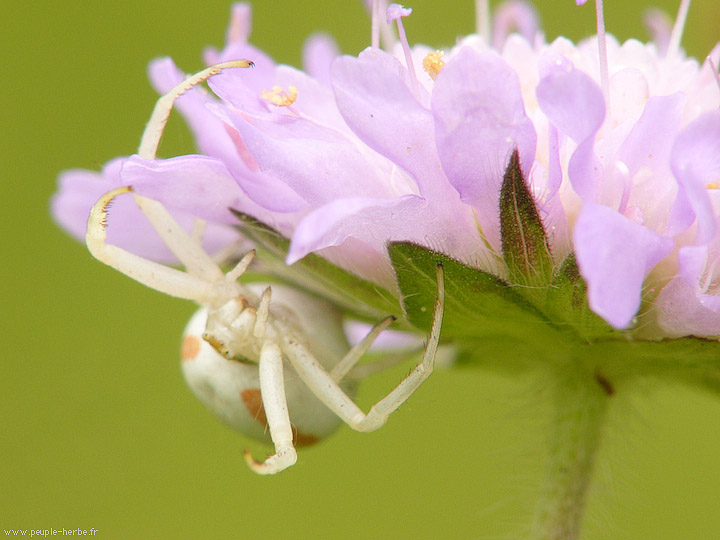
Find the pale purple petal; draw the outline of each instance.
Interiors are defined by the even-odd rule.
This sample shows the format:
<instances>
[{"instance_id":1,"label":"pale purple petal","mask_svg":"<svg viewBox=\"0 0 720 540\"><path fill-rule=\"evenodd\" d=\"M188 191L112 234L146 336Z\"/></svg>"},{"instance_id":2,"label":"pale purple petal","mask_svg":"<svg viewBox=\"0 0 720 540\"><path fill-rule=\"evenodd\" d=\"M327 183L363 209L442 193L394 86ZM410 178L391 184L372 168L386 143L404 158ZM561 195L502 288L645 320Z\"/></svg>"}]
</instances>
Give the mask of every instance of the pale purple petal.
<instances>
[{"instance_id":1,"label":"pale purple petal","mask_svg":"<svg viewBox=\"0 0 720 540\"><path fill-rule=\"evenodd\" d=\"M136 193L160 202L169 209L175 209L185 211L205 220L222 223L238 223L229 208L238 208L242 206L243 193L222 162L206 156L198 155L187 155L165 160L147 160L134 155L125 161L120 172L121 180L124 185L132 185Z\"/></svg>"},{"instance_id":2,"label":"pale purple petal","mask_svg":"<svg viewBox=\"0 0 720 540\"><path fill-rule=\"evenodd\" d=\"M439 159L435 143L433 114L418 102L403 75L406 71L397 59L382 51L367 50L357 58L345 56L338 59L332 69L333 88L338 109L349 126L367 145L388 158L410 173L418 185L421 195L430 197L429 191L439 192L444 188L452 188L443 174L438 174Z\"/></svg>"},{"instance_id":3,"label":"pale purple petal","mask_svg":"<svg viewBox=\"0 0 720 540\"><path fill-rule=\"evenodd\" d=\"M628 204L641 207L649 218L647 226L658 232L674 234L669 228L669 215L678 191L677 184L670 169L670 152L674 141L681 128L683 111L686 101L684 94L678 93L672 95L649 98L642 114L621 146L617 154L617 159L623 162L627 168L627 175L625 188L619 211L625 214ZM639 182L635 180L639 172L644 177L650 176L649 181Z\"/></svg>"},{"instance_id":4,"label":"pale purple petal","mask_svg":"<svg viewBox=\"0 0 720 540\"><path fill-rule=\"evenodd\" d=\"M385 330L379 335L370 348L370 351L385 352L397 351L422 348L422 339L416 334L405 332L390 330ZM348 320L344 322L344 329L349 341L351 345L355 345L361 342L368 334L372 328L370 324L352 320Z\"/></svg>"},{"instance_id":5,"label":"pale purple petal","mask_svg":"<svg viewBox=\"0 0 720 540\"><path fill-rule=\"evenodd\" d=\"M658 312L658 323L668 337L680 337L689 335L702 336L715 336L720 335L720 306L714 305L712 310L703 302L708 295L699 295L696 290L681 277L677 277L665 286L656 300L656 304ZM714 297L715 303L718 297Z\"/></svg>"},{"instance_id":6,"label":"pale purple petal","mask_svg":"<svg viewBox=\"0 0 720 540\"><path fill-rule=\"evenodd\" d=\"M560 147L558 129L553 125L548 125L548 178L547 182L548 190L547 200L552 200L559 190L562 184L562 166L560 162L560 157L559 153Z\"/></svg>"},{"instance_id":7,"label":"pale purple petal","mask_svg":"<svg viewBox=\"0 0 720 540\"><path fill-rule=\"evenodd\" d=\"M620 329L625 328L630 324L640 306L643 281L650 270L673 249L673 241L633 222L609 208L591 203L585 203L575 225L573 242L579 268L588 285L588 298L591 309L613 326Z\"/></svg>"},{"instance_id":8,"label":"pale purple petal","mask_svg":"<svg viewBox=\"0 0 720 540\"><path fill-rule=\"evenodd\" d=\"M576 192L585 200L594 200L595 185L600 179L600 164L593 151L595 134L602 124L605 117L605 105L601 90L589 76L578 70L569 71L565 68L552 70L541 80L536 91L538 102L542 111L561 133L569 137L577 143L577 147L568 165L568 176Z\"/></svg>"},{"instance_id":9,"label":"pale purple petal","mask_svg":"<svg viewBox=\"0 0 720 540\"><path fill-rule=\"evenodd\" d=\"M252 15L251 4L244 2L236 2L231 7L231 18L226 33L226 44L239 43L243 44L247 42L251 33L252 25Z\"/></svg>"},{"instance_id":10,"label":"pale purple petal","mask_svg":"<svg viewBox=\"0 0 720 540\"><path fill-rule=\"evenodd\" d=\"M474 250L480 239L478 235L472 208L461 201L458 193L449 182L441 167L435 144L434 121L431 112L420 104L409 87L405 75L406 71L396 59L381 51L367 49L359 58L345 57L338 59L333 67L333 86L338 106L347 123L366 144L409 172L419 189L419 194L428 200L428 219L433 219L437 226L447 231L447 242L457 247L456 255L461 257Z\"/></svg>"},{"instance_id":11,"label":"pale purple petal","mask_svg":"<svg viewBox=\"0 0 720 540\"><path fill-rule=\"evenodd\" d=\"M707 246L687 246L680 248L678 255L679 275L664 287L656 300L656 305L658 313L658 322L668 336L677 337L686 335L707 336L715 336L720 335L720 297L703 293L699 286L709 259L709 251Z\"/></svg>"},{"instance_id":12,"label":"pale purple petal","mask_svg":"<svg viewBox=\"0 0 720 540\"><path fill-rule=\"evenodd\" d=\"M339 49L336 43L328 34L315 34L305 41L302 54L303 60L303 66L308 75L324 85L330 85L330 67L332 63L340 54Z\"/></svg>"},{"instance_id":13,"label":"pale purple petal","mask_svg":"<svg viewBox=\"0 0 720 540\"><path fill-rule=\"evenodd\" d=\"M647 102L641 117L635 124L620 148L617 157L623 161L628 168L630 175L634 176L641 167L650 167L656 175L663 176L669 174L670 151L674 140L681 128L683 109L687 99L681 92L668 96L651 97Z\"/></svg>"},{"instance_id":14,"label":"pale purple petal","mask_svg":"<svg viewBox=\"0 0 720 540\"><path fill-rule=\"evenodd\" d=\"M298 69L280 65L276 70L274 83L284 89L293 86L297 89L297 99L292 105L292 111L323 126L336 130L344 134L352 133L345 124L337 108L332 90L329 84L323 84Z\"/></svg>"},{"instance_id":15,"label":"pale purple petal","mask_svg":"<svg viewBox=\"0 0 720 540\"><path fill-rule=\"evenodd\" d=\"M215 94L238 110L247 111L253 113L268 111L268 104L260 98L262 91L271 89L276 83L274 78L276 67L275 62L264 52L250 45L239 43L231 43L221 52L216 60L220 62L242 59L252 60L254 64L253 68L239 69L228 69L208 80L208 84Z\"/></svg>"},{"instance_id":16,"label":"pale purple petal","mask_svg":"<svg viewBox=\"0 0 720 540\"><path fill-rule=\"evenodd\" d=\"M177 100L176 106L182 113L194 134L199 148L203 154L222 160L249 198L262 207L279 212L295 212L305 207L306 203L286 185L259 172L257 164L252 159L236 131L228 128L222 117L214 113L219 105L218 101L197 87L187 92ZM185 76L168 57L151 62L149 70L153 85L160 93L165 93L184 80Z\"/></svg>"},{"instance_id":17,"label":"pale purple petal","mask_svg":"<svg viewBox=\"0 0 720 540\"><path fill-rule=\"evenodd\" d=\"M717 229L717 220L707 190L709 184L718 182L720 178L720 111L712 111L705 114L685 128L676 140L672 149L671 160L672 170L680 186L681 195L678 204L674 210L676 214L681 213L687 219L689 211L693 212L697 220L698 227L696 243L705 245L713 238Z\"/></svg>"},{"instance_id":18,"label":"pale purple petal","mask_svg":"<svg viewBox=\"0 0 720 540\"><path fill-rule=\"evenodd\" d=\"M230 115L233 125L262 171L273 176L286 184L308 203L318 206L336 198L352 196L391 196L392 192L375 169L358 150L355 144L335 131L316 124L306 119L288 116L277 116L271 120Z\"/></svg>"},{"instance_id":19,"label":"pale purple petal","mask_svg":"<svg viewBox=\"0 0 720 540\"><path fill-rule=\"evenodd\" d=\"M531 42L535 37L539 28L539 18L535 9L531 4L521 0L509 0L501 4L495 11L493 19L493 28L492 32L493 46L496 50L501 50L504 43L508 35L513 31L520 34Z\"/></svg>"},{"instance_id":20,"label":"pale purple petal","mask_svg":"<svg viewBox=\"0 0 720 540\"><path fill-rule=\"evenodd\" d=\"M442 166L450 182L458 191L463 201L473 206L478 211L478 220L487 239L494 248L499 249L499 194L501 181L511 154L516 147L519 151L521 167L527 177L535 158L536 136L532 121L526 116L517 75L504 60L491 53L481 54L465 46L453 59L448 62L437 76L432 97L432 108L435 120L436 141Z\"/></svg>"},{"instance_id":21,"label":"pale purple petal","mask_svg":"<svg viewBox=\"0 0 720 540\"><path fill-rule=\"evenodd\" d=\"M643 21L657 47L658 51L661 55L665 55L670 41L673 22L666 12L657 8L648 8L643 15Z\"/></svg>"},{"instance_id":22,"label":"pale purple petal","mask_svg":"<svg viewBox=\"0 0 720 540\"><path fill-rule=\"evenodd\" d=\"M420 228L417 219L427 203L424 199L411 195L407 195L396 199L376 199L370 198L336 199L310 213L300 222L293 235L287 259L287 264L292 264L309 253L321 249L342 244L347 238L352 237L368 242L374 247L378 254L384 254L386 243L393 240L412 240L416 238Z\"/></svg>"},{"instance_id":23,"label":"pale purple petal","mask_svg":"<svg viewBox=\"0 0 720 540\"><path fill-rule=\"evenodd\" d=\"M100 173L82 170L66 171L59 176L59 187L51 202L53 215L62 228L79 240L84 240L90 210L102 195L122 185L120 174L124 159L120 158L109 162ZM109 210L108 227L108 243L118 246L145 258L164 263L176 264L177 260L160 238L130 195L124 195L115 199ZM204 236L204 247L209 253L213 253L239 239L238 231L223 225L209 223ZM188 232L192 227L194 219L189 213L173 211L173 216Z\"/></svg>"}]
</instances>

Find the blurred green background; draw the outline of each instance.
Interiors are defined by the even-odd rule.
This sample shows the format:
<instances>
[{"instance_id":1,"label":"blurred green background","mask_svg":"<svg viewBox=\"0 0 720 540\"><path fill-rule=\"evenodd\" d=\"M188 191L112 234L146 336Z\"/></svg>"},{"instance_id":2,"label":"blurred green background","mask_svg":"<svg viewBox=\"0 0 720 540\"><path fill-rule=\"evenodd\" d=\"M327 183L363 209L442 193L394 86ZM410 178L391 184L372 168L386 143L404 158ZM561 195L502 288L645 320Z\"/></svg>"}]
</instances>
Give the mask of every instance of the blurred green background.
<instances>
[{"instance_id":1,"label":"blurred green background","mask_svg":"<svg viewBox=\"0 0 720 540\"><path fill-rule=\"evenodd\" d=\"M150 58L170 54L185 71L200 69L203 46L222 46L230 5L227 0L128 2L63 1L19 2L5 0L0 7L2 142L0 156L3 181L1 290L3 359L0 367L0 529L99 529L101 539L350 538L428 539L441 538L523 538L542 473L546 411L542 389L531 380L515 380L478 370L440 370L378 433L360 434L345 428L321 445L301 452L298 465L274 478L254 476L242 462L242 448L250 443L212 418L186 389L178 367L179 335L194 306L144 288L92 259L83 245L63 234L51 221L47 207L60 169L97 168L112 157L133 153L156 96L146 82L145 69ZM615 397L586 521L585 539L720 539L720 402L687 389L648 386L636 395ZM343 51L354 55L369 43L369 23L359 2L274 0L254 4L253 41L281 62L298 65L302 41L313 31L326 30L337 38ZM473 12L470 0L416 1L406 27L410 40L439 47L472 30ZM572 1L546 0L538 5L549 39L561 34L576 40L594 31L593 7L575 8ZM717 0L696 0L691 11L683 45L694 55L703 57L720 35ZM645 37L640 15L651 1L607 2L608 29L621 38ZM163 155L192 151L192 138L175 117L164 138ZM402 376L403 370L371 380L360 392L360 403L367 407ZM664 0L654 3L674 14L678 0Z\"/></svg>"}]
</instances>

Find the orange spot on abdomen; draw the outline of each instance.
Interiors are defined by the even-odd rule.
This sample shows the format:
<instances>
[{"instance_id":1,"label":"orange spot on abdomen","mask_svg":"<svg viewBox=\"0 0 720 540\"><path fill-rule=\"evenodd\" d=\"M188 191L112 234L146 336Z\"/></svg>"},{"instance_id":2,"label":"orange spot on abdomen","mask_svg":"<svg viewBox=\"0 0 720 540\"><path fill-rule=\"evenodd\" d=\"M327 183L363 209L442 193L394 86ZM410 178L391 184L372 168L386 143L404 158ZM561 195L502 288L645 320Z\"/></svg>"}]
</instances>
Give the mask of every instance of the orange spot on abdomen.
<instances>
[{"instance_id":1,"label":"orange spot on abdomen","mask_svg":"<svg viewBox=\"0 0 720 540\"><path fill-rule=\"evenodd\" d=\"M241 392L241 397L248 411L253 418L267 428L267 417L263 407L261 391L258 389L247 389ZM318 437L300 432L292 425L293 439L295 446L309 446L318 442Z\"/></svg>"},{"instance_id":2,"label":"orange spot on abdomen","mask_svg":"<svg viewBox=\"0 0 720 540\"><path fill-rule=\"evenodd\" d=\"M181 361L190 361L195 359L199 353L201 344L199 339L195 336L189 335L183 339L181 347Z\"/></svg>"},{"instance_id":3,"label":"orange spot on abdomen","mask_svg":"<svg viewBox=\"0 0 720 540\"><path fill-rule=\"evenodd\" d=\"M241 392L241 396L246 408L252 417L266 427L267 427L267 418L263 406L261 393L259 389L246 389Z\"/></svg>"}]
</instances>

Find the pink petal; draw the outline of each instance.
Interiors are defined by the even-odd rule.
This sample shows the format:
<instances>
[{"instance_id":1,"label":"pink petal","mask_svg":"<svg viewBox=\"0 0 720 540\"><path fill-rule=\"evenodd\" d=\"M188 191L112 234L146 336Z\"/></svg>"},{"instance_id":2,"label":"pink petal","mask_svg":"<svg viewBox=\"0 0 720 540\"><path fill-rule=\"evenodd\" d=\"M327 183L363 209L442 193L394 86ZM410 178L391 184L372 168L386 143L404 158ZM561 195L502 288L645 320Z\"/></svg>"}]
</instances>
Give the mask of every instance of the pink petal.
<instances>
[{"instance_id":1,"label":"pink petal","mask_svg":"<svg viewBox=\"0 0 720 540\"><path fill-rule=\"evenodd\" d=\"M416 240L418 230L417 219L427 202L413 194L395 199L376 199L368 198L336 199L308 214L300 223L294 232L286 264L292 264L311 252L342 244L347 238L351 237L368 242L374 247L378 254L385 254L385 243L394 240Z\"/></svg>"},{"instance_id":2,"label":"pink petal","mask_svg":"<svg viewBox=\"0 0 720 540\"><path fill-rule=\"evenodd\" d=\"M334 40L328 34L315 34L306 40L302 52L304 70L313 78L325 85L330 85L330 67L332 63L340 54L338 47Z\"/></svg>"},{"instance_id":3,"label":"pink petal","mask_svg":"<svg viewBox=\"0 0 720 540\"><path fill-rule=\"evenodd\" d=\"M307 202L314 206L320 205L337 198L352 196L392 196L391 192L384 180L378 176L377 168L372 166L351 141L335 131L303 118L287 116L276 116L270 120L230 115L233 125L262 171L282 181Z\"/></svg>"},{"instance_id":4,"label":"pink petal","mask_svg":"<svg viewBox=\"0 0 720 540\"><path fill-rule=\"evenodd\" d=\"M495 11L493 19L493 29L492 33L493 43L493 48L500 51L508 35L512 32L517 32L530 42L534 40L539 28L539 18L535 9L531 4L521 0L509 0L501 4Z\"/></svg>"},{"instance_id":5,"label":"pink petal","mask_svg":"<svg viewBox=\"0 0 720 540\"><path fill-rule=\"evenodd\" d=\"M428 197L457 198L452 187L438 166L439 160L435 143L433 114L418 102L408 84L405 70L398 60L383 51L367 50L358 58L343 56L335 62L332 72L333 88L338 108L349 127L361 138L363 142L410 173L418 185L421 195Z\"/></svg>"},{"instance_id":6,"label":"pink petal","mask_svg":"<svg viewBox=\"0 0 720 540\"><path fill-rule=\"evenodd\" d=\"M713 210L708 192L708 184L720 181L720 110L706 113L686 127L676 140L671 152L671 164L672 170L680 186L679 200L674 210L677 221L683 221L676 216L684 216L686 223L691 212L696 216L698 227L696 242L702 245L710 242L717 230L717 219Z\"/></svg>"},{"instance_id":7,"label":"pink petal","mask_svg":"<svg viewBox=\"0 0 720 540\"><path fill-rule=\"evenodd\" d=\"M655 302L658 314L658 322L667 335L674 337L679 337L687 335L704 336L715 336L720 335L720 297L703 293L700 288L700 283L709 258L709 251L707 246L685 246L678 251L678 259L680 274L664 287Z\"/></svg>"},{"instance_id":8,"label":"pink petal","mask_svg":"<svg viewBox=\"0 0 720 540\"><path fill-rule=\"evenodd\" d=\"M68 171L62 173L59 179L59 188L51 202L52 212L61 227L79 240L84 240L90 210L101 196L111 190L121 186L120 172L123 162L123 158L110 161L100 173L82 170ZM119 246L140 256L159 262L174 264L179 262L162 241L130 195L124 195L115 199L109 210L108 227L108 243ZM204 247L209 253L213 253L237 240L239 236L235 229L222 225L209 223L204 236ZM173 216L188 232L192 227L194 219L189 213L174 211Z\"/></svg>"},{"instance_id":9,"label":"pink petal","mask_svg":"<svg viewBox=\"0 0 720 540\"><path fill-rule=\"evenodd\" d=\"M577 143L577 147L568 164L568 176L576 192L585 200L594 200L595 185L600 179L600 164L594 153L594 138L605 117L605 105L601 90L589 76L580 71L564 67L552 70L540 81L536 91L539 106L543 112L562 134L566 135Z\"/></svg>"},{"instance_id":10,"label":"pink petal","mask_svg":"<svg viewBox=\"0 0 720 540\"><path fill-rule=\"evenodd\" d=\"M502 178L512 151L517 147L520 154L521 167L527 177L535 158L536 134L532 123L525 113L518 76L506 62L492 53L482 54L466 46L453 59L448 62L437 76L432 97L432 109L435 120L436 141L442 166L450 182L459 191L461 200L477 209L479 223L487 239L495 249L499 249L499 191Z\"/></svg>"},{"instance_id":11,"label":"pink petal","mask_svg":"<svg viewBox=\"0 0 720 540\"><path fill-rule=\"evenodd\" d=\"M228 208L238 208L242 205L243 193L222 162L206 156L198 155L188 155L164 160L146 160L134 155L124 162L120 174L123 184L132 185L136 193L160 202L168 208L185 211L205 220L222 223L234 223L238 222Z\"/></svg>"},{"instance_id":12,"label":"pink petal","mask_svg":"<svg viewBox=\"0 0 720 540\"><path fill-rule=\"evenodd\" d=\"M643 281L651 269L673 250L673 241L631 221L622 215L606 207L586 202L575 225L573 242L579 268L588 285L588 298L591 309L616 328L627 328L640 307Z\"/></svg>"}]
</instances>

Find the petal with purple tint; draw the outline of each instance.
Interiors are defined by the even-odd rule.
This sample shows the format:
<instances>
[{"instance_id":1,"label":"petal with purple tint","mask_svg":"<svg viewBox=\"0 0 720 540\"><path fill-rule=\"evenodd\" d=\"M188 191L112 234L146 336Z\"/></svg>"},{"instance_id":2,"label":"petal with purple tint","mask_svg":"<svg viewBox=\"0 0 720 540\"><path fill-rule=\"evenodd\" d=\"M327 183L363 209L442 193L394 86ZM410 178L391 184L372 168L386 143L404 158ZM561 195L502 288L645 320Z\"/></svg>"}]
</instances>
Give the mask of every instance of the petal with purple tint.
<instances>
[{"instance_id":1,"label":"petal with purple tint","mask_svg":"<svg viewBox=\"0 0 720 540\"><path fill-rule=\"evenodd\" d=\"M221 161L201 155L188 155L164 160L147 160L134 155L125 161L120 172L121 181L125 185L131 185L136 193L160 202L169 209L175 209L185 211L205 220L222 223L237 223L236 219L229 210L230 207L237 208L241 206L242 191Z\"/></svg>"},{"instance_id":2,"label":"petal with purple tint","mask_svg":"<svg viewBox=\"0 0 720 540\"><path fill-rule=\"evenodd\" d=\"M418 102L408 84L404 69L398 60L383 51L369 49L362 53L359 58L344 56L335 61L332 71L333 88L338 108L349 127L369 146L410 173L418 185L421 195L433 199L439 204L457 196L440 169L434 134L434 122L432 113Z\"/></svg>"},{"instance_id":3,"label":"petal with purple tint","mask_svg":"<svg viewBox=\"0 0 720 540\"><path fill-rule=\"evenodd\" d=\"M698 225L696 243L705 244L711 241L717 230L717 219L707 191L709 187L717 188L720 183L720 111L713 111L704 114L685 128L675 141L671 154L671 167L680 187L679 202L673 210L676 216L681 215L687 222L690 211L694 214Z\"/></svg>"},{"instance_id":4,"label":"petal with purple tint","mask_svg":"<svg viewBox=\"0 0 720 540\"><path fill-rule=\"evenodd\" d=\"M522 35L528 42L532 42L538 32L539 26L539 17L534 7L527 2L520 0L509 0L501 4L495 11L493 19L493 28L492 32L493 46L496 50L501 50L506 39L511 32L516 32Z\"/></svg>"},{"instance_id":5,"label":"petal with purple tint","mask_svg":"<svg viewBox=\"0 0 720 540\"><path fill-rule=\"evenodd\" d=\"M394 195L378 174L378 170L359 151L356 145L336 131L329 129L303 118L277 115L271 120L245 117L230 113L229 118L262 171L285 183L301 197L311 205L318 206L337 198L352 196L381 197Z\"/></svg>"},{"instance_id":6,"label":"petal with purple tint","mask_svg":"<svg viewBox=\"0 0 720 540\"><path fill-rule=\"evenodd\" d=\"M595 185L600 177L600 164L593 151L595 134L602 124L605 117L605 105L601 90L589 76L580 71L564 67L550 71L540 82L536 91L539 106L550 122L558 128L559 132L568 136L578 144L568 164L568 176L576 192L585 200L593 200Z\"/></svg>"},{"instance_id":7,"label":"petal with purple tint","mask_svg":"<svg viewBox=\"0 0 720 540\"><path fill-rule=\"evenodd\" d=\"M329 35L320 33L313 35L305 41L302 54L304 68L308 75L323 84L329 86L331 81L330 78L330 67L332 63L340 54L337 44Z\"/></svg>"},{"instance_id":8,"label":"petal with purple tint","mask_svg":"<svg viewBox=\"0 0 720 540\"><path fill-rule=\"evenodd\" d=\"M443 68L436 78L432 99L432 110L434 115L436 142L442 166L450 182L460 194L462 200L477 209L479 223L488 241L495 249L499 249L499 193L503 175L512 152L518 148L523 173L527 177L535 158L536 134L531 120L526 116L517 74L504 60L491 53L482 54L465 46Z\"/></svg>"},{"instance_id":9,"label":"petal with purple tint","mask_svg":"<svg viewBox=\"0 0 720 540\"><path fill-rule=\"evenodd\" d=\"M647 102L641 116L618 150L617 157L627 168L624 191L619 211L627 216L628 204L641 208L648 217L647 226L658 232L665 233L670 236L674 234L669 217L673 202L677 197L678 188L670 169L670 153L673 142L681 129L683 109L687 99L681 92L672 95L652 97ZM639 181L639 179L649 177L649 181Z\"/></svg>"},{"instance_id":10,"label":"petal with purple tint","mask_svg":"<svg viewBox=\"0 0 720 540\"><path fill-rule=\"evenodd\" d=\"M714 306L714 309L709 309L702 300L708 295L699 295L697 291L681 277L676 277L663 288L655 302L658 312L658 323L668 337L680 337L689 335L702 336L720 336L720 306ZM717 303L718 297L713 297L714 302Z\"/></svg>"},{"instance_id":11,"label":"petal with purple tint","mask_svg":"<svg viewBox=\"0 0 720 540\"><path fill-rule=\"evenodd\" d=\"M252 159L236 131L227 126L222 116L215 113L220 106L217 101L198 88L193 88L184 94L177 100L176 105L189 124L201 152L222 161L251 200L262 207L276 212L295 212L305 207L306 203L286 185L257 171L257 165ZM149 66L150 77L154 87L161 93L165 93L184 80L185 76L168 57L153 61ZM245 210L257 216L257 211L242 205Z\"/></svg>"},{"instance_id":12,"label":"petal with purple tint","mask_svg":"<svg viewBox=\"0 0 720 540\"><path fill-rule=\"evenodd\" d=\"M617 329L627 328L640 307L643 280L650 270L673 249L673 241L631 221L617 212L606 207L586 202L575 225L573 241L579 269L588 286L588 297L590 308Z\"/></svg>"},{"instance_id":13,"label":"petal with purple tint","mask_svg":"<svg viewBox=\"0 0 720 540\"><path fill-rule=\"evenodd\" d=\"M376 199L368 198L336 199L310 213L300 222L292 238L291 245L287 258L287 263L292 264L311 252L333 246L337 246L350 237L362 240L371 244L379 254L384 254L386 243L393 240L412 240L417 238L418 233L422 234L418 219L427 203L424 199L413 195L407 195L396 199Z\"/></svg>"},{"instance_id":14,"label":"petal with purple tint","mask_svg":"<svg viewBox=\"0 0 720 540\"><path fill-rule=\"evenodd\" d=\"M663 288L656 300L656 304L658 312L658 322L666 334L673 337L678 337L687 335L706 336L715 336L720 335L720 297L706 294L702 292L700 283L708 261L708 246L686 246L679 249L678 254L679 275L672 280Z\"/></svg>"},{"instance_id":15,"label":"petal with purple tint","mask_svg":"<svg viewBox=\"0 0 720 540\"><path fill-rule=\"evenodd\" d=\"M628 168L630 175L634 176L641 167L649 167L656 175L661 176L669 172L670 151L674 140L681 127L683 109L686 102L685 96L681 92L672 95L653 97L648 100L641 116L620 148L617 157L623 161Z\"/></svg>"},{"instance_id":16,"label":"petal with purple tint","mask_svg":"<svg viewBox=\"0 0 720 540\"><path fill-rule=\"evenodd\" d=\"M59 176L59 187L51 202L52 212L58 223L70 234L81 240L85 238L87 223L91 209L100 197L109 191L121 186L120 172L124 159L117 159L108 163L100 173L83 170L66 171ZM108 243L119 246L140 256L159 262L176 264L177 260L160 238L138 207L131 196L121 196L114 200L109 212L108 227ZM233 229L219 224L209 223L204 234L204 247L209 253L213 253L236 241L240 235ZM173 217L187 230L191 230L194 219L191 215L183 212L173 211Z\"/></svg>"},{"instance_id":17,"label":"petal with purple tint","mask_svg":"<svg viewBox=\"0 0 720 540\"><path fill-rule=\"evenodd\" d=\"M276 65L272 58L259 49L248 44L238 42L230 44L214 59L215 63L241 59L251 60L255 65L249 69L228 69L213 77L208 80L208 85L217 96L239 110L257 113L268 111L267 103L259 97L263 90L271 89L274 85Z\"/></svg>"}]
</instances>

